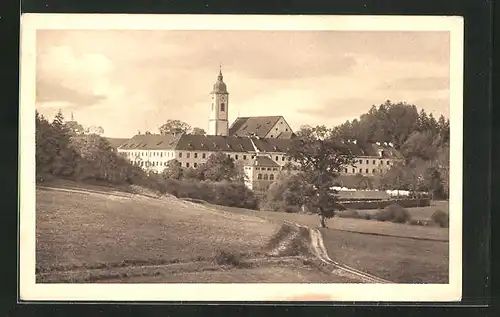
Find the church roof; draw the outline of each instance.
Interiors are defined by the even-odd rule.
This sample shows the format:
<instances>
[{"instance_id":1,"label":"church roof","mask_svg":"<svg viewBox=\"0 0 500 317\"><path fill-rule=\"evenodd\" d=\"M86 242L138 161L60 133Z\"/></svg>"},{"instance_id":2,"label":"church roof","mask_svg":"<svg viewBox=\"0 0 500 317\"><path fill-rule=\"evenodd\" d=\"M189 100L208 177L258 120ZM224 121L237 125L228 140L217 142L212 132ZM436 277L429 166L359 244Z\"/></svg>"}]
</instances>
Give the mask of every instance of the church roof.
<instances>
[{"instance_id":1,"label":"church roof","mask_svg":"<svg viewBox=\"0 0 500 317\"><path fill-rule=\"evenodd\" d=\"M223 76L221 71L220 69L216 82L214 83L212 93L228 93L226 84L223 81Z\"/></svg>"},{"instance_id":2,"label":"church roof","mask_svg":"<svg viewBox=\"0 0 500 317\"><path fill-rule=\"evenodd\" d=\"M259 116L255 117L238 117L233 123L229 129L229 135L234 136L249 136L253 135L261 137L265 137L270 131L275 124L283 117L281 116Z\"/></svg>"}]
</instances>

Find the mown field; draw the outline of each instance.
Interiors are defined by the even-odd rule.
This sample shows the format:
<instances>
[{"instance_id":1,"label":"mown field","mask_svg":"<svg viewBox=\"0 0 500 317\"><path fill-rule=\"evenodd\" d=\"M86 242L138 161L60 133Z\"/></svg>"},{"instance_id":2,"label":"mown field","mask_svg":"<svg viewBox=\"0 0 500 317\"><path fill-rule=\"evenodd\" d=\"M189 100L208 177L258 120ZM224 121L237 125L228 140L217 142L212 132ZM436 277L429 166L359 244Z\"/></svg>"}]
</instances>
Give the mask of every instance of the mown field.
<instances>
[{"instance_id":1,"label":"mown field","mask_svg":"<svg viewBox=\"0 0 500 317\"><path fill-rule=\"evenodd\" d=\"M321 229L325 246L330 257L334 260L348 265L357 269L397 283L448 283L449 261L449 232L447 228L416 226L370 220L342 218L336 217L328 220L328 228ZM231 212L257 216L275 222L279 222L285 220L298 222L313 227L319 227L318 217L314 215L246 210L238 208L218 207ZM447 203L443 202L433 206L408 209L415 219L426 219L437 208L448 212Z\"/></svg>"},{"instance_id":2,"label":"mown field","mask_svg":"<svg viewBox=\"0 0 500 317\"><path fill-rule=\"evenodd\" d=\"M134 264L154 264L175 262L212 257L216 249L225 249L243 253L259 252L262 247L277 230L278 226L258 218L221 214L199 207L195 204L180 201L172 198L154 199L136 196L133 199L121 196L37 189L36 232L37 245L36 254L37 269L41 271L60 270L79 267L94 268L104 266L119 266L124 261Z\"/></svg>"}]
</instances>

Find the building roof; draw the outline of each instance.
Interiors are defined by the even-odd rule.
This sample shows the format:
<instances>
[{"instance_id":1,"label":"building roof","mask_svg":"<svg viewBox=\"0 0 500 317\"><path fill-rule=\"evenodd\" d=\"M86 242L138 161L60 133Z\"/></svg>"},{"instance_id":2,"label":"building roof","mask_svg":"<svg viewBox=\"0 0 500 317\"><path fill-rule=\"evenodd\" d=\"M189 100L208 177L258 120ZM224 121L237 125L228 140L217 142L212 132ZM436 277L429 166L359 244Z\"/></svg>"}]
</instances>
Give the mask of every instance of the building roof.
<instances>
[{"instance_id":1,"label":"building roof","mask_svg":"<svg viewBox=\"0 0 500 317\"><path fill-rule=\"evenodd\" d=\"M126 138L118 138L104 137L112 147L116 149L117 148L121 146L124 143L130 139Z\"/></svg>"},{"instance_id":2,"label":"building roof","mask_svg":"<svg viewBox=\"0 0 500 317\"><path fill-rule=\"evenodd\" d=\"M280 165L278 164L269 157L264 155L257 155L255 159L253 161L252 165L256 166L275 167L280 167Z\"/></svg>"},{"instance_id":3,"label":"building roof","mask_svg":"<svg viewBox=\"0 0 500 317\"><path fill-rule=\"evenodd\" d=\"M229 130L229 136L251 136L253 135L261 137L265 137L270 131L275 124L283 117L281 116L259 116L255 117L239 117L234 121Z\"/></svg>"},{"instance_id":4,"label":"building roof","mask_svg":"<svg viewBox=\"0 0 500 317\"><path fill-rule=\"evenodd\" d=\"M292 146L296 139L284 139L253 137L227 136L201 135L179 134L175 135L171 134L167 135L151 134L139 134L124 142L119 147L120 149L137 150L169 150L202 151L213 152L217 151L234 152L255 152L253 145L261 152L272 153L283 153L288 151ZM397 150L389 146L358 142L346 141L339 141L336 148L341 152L349 153L356 157L377 157L390 158L401 158L402 156Z\"/></svg>"},{"instance_id":5,"label":"building roof","mask_svg":"<svg viewBox=\"0 0 500 317\"><path fill-rule=\"evenodd\" d=\"M119 146L119 149L124 149L147 150L174 150L182 134L178 135L169 134L165 135L157 134L138 134Z\"/></svg>"},{"instance_id":6,"label":"building roof","mask_svg":"<svg viewBox=\"0 0 500 317\"><path fill-rule=\"evenodd\" d=\"M207 151L217 151L240 152L251 152L255 150L249 138L245 137L216 136L212 135L191 135L183 134L177 143L176 148L178 150Z\"/></svg>"}]
</instances>

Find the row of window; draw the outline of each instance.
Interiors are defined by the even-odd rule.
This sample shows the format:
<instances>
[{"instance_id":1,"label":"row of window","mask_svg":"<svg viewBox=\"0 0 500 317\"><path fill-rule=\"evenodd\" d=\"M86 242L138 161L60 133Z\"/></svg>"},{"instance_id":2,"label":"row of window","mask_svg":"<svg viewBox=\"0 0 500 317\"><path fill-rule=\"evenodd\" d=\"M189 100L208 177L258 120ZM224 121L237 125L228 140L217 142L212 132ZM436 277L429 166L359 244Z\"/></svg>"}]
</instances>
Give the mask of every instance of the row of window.
<instances>
[{"instance_id":1,"label":"row of window","mask_svg":"<svg viewBox=\"0 0 500 317\"><path fill-rule=\"evenodd\" d=\"M363 161L363 159L358 160L360 161L356 161L353 163L358 163L358 162L362 164L363 164L364 159ZM365 160L366 164L369 164L370 162L371 161L367 159ZM372 164L375 165L376 165L376 160L372 160ZM390 160L387 160L386 163L386 165L390 165ZM383 161L379 161L379 165L383 165L384 163Z\"/></svg>"},{"instance_id":2,"label":"row of window","mask_svg":"<svg viewBox=\"0 0 500 317\"><path fill-rule=\"evenodd\" d=\"M274 180L274 174L258 174L258 180L272 180L270 181Z\"/></svg>"},{"instance_id":3,"label":"row of window","mask_svg":"<svg viewBox=\"0 0 500 317\"><path fill-rule=\"evenodd\" d=\"M137 166L146 167L151 166L155 167L162 166L166 167L168 163L167 162L149 161L132 161L132 164ZM181 161L180 165L188 168L192 165L189 164L191 163L187 162L183 164ZM192 166L192 167L196 168L198 167L198 163L194 163Z\"/></svg>"},{"instance_id":4,"label":"row of window","mask_svg":"<svg viewBox=\"0 0 500 317\"><path fill-rule=\"evenodd\" d=\"M359 168L359 170L355 168L352 168L352 172L353 174L358 172L359 173L364 174L362 173L368 174L370 173L368 168L364 169L364 170L361 168ZM376 173L376 169L374 169L376 168L372 169L372 173ZM346 173L348 173L348 168L345 168L344 171Z\"/></svg>"},{"instance_id":5,"label":"row of window","mask_svg":"<svg viewBox=\"0 0 500 317\"><path fill-rule=\"evenodd\" d=\"M173 157L176 155L172 152L158 151L133 151L129 152L124 152L126 156L133 157Z\"/></svg>"}]
</instances>

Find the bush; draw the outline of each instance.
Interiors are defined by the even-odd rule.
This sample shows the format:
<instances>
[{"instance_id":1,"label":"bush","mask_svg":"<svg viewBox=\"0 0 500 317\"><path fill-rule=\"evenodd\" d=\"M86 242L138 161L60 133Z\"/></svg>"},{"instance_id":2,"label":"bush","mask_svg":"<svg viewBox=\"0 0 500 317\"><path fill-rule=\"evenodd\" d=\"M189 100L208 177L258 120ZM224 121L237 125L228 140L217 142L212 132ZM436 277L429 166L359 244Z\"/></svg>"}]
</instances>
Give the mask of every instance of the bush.
<instances>
[{"instance_id":1,"label":"bush","mask_svg":"<svg viewBox=\"0 0 500 317\"><path fill-rule=\"evenodd\" d=\"M374 216L375 219L379 221L388 221L396 223L406 223L410 221L411 219L411 215L406 209L401 206L396 204L393 204L388 206L381 211L377 212Z\"/></svg>"},{"instance_id":2,"label":"bush","mask_svg":"<svg viewBox=\"0 0 500 317\"><path fill-rule=\"evenodd\" d=\"M449 215L443 211L441 210L437 210L432 214L431 219L432 221L437 224L442 228L448 228L449 226Z\"/></svg>"},{"instance_id":3,"label":"bush","mask_svg":"<svg viewBox=\"0 0 500 317\"><path fill-rule=\"evenodd\" d=\"M338 217L343 218L352 218L357 219L364 218L358 211L354 210L346 210L348 211L338 212L337 215Z\"/></svg>"},{"instance_id":4,"label":"bush","mask_svg":"<svg viewBox=\"0 0 500 317\"><path fill-rule=\"evenodd\" d=\"M243 266L239 255L233 252L225 250L217 249L215 252L214 257L214 261L219 265L229 265L237 267Z\"/></svg>"}]
</instances>

